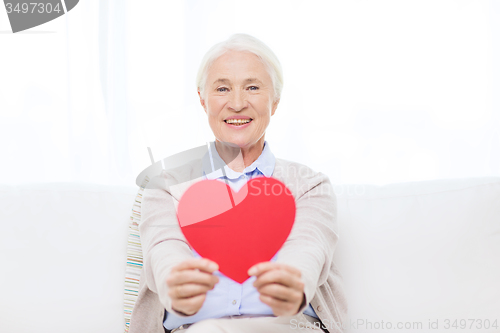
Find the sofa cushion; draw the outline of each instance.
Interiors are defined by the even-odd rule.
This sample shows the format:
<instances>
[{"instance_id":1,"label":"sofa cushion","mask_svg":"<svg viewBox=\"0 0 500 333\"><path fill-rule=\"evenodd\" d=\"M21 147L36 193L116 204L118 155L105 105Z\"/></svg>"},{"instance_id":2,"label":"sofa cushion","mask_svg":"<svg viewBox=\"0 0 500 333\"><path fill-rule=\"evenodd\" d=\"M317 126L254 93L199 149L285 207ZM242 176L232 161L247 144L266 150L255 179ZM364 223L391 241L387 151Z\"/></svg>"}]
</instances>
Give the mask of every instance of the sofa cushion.
<instances>
[{"instance_id":1,"label":"sofa cushion","mask_svg":"<svg viewBox=\"0 0 500 333\"><path fill-rule=\"evenodd\" d=\"M396 184L383 186L349 185L337 187L340 237L335 259L344 278L351 323L366 323L352 327L352 331L380 332L380 322L422 323L422 332L429 328L429 322L438 320L440 330L445 330L445 320L481 319L500 322L500 178L468 178L466 179L442 180ZM471 322L467 320L467 329L460 329L460 333L477 331L477 327L469 330ZM434 328L428 332L437 332Z\"/></svg>"},{"instance_id":2,"label":"sofa cushion","mask_svg":"<svg viewBox=\"0 0 500 333\"><path fill-rule=\"evenodd\" d=\"M0 332L32 333L37 332L108 333L123 332L123 279L125 271L128 223L137 187L103 186L99 185L54 183L0 187L0 206L2 230L0 234L0 250L3 255L0 281L2 285Z\"/></svg>"}]
</instances>

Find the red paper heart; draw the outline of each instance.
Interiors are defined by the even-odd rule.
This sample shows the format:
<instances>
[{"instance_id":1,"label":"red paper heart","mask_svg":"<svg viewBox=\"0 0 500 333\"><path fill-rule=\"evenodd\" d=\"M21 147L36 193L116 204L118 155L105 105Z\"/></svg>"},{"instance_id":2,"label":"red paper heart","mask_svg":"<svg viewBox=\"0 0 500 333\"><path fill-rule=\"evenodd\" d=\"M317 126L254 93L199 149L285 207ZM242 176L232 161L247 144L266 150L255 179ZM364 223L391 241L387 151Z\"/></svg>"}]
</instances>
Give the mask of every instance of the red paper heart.
<instances>
[{"instance_id":1,"label":"red paper heart","mask_svg":"<svg viewBox=\"0 0 500 333\"><path fill-rule=\"evenodd\" d=\"M216 180L204 180L196 183L187 189L180 200L177 214L179 225L188 242L200 256L215 261L219 266L219 271L238 283L242 283L249 278L247 272L250 267L257 263L271 260L287 239L294 222L296 208L294 198L289 189L280 181L271 177L258 177L250 180L238 192L234 192L228 185Z\"/></svg>"}]
</instances>

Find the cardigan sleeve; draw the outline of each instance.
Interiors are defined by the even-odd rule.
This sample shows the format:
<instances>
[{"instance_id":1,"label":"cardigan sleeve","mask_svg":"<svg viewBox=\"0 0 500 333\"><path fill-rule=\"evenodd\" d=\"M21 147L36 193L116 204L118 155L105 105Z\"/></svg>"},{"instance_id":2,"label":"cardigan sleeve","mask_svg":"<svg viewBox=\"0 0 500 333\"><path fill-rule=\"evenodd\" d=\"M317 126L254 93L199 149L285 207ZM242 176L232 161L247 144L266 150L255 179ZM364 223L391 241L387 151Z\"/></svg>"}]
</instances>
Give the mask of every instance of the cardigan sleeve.
<instances>
[{"instance_id":1,"label":"cardigan sleeve","mask_svg":"<svg viewBox=\"0 0 500 333\"><path fill-rule=\"evenodd\" d=\"M173 310L171 303L171 299L168 295L168 287L166 281L168 275L173 267L187 259L194 257L192 251L178 225L175 204L176 200L169 191L169 187L172 183L172 179L164 171L160 176L153 178L143 192L141 222L139 226L143 255L143 266L145 282L150 290L158 294L159 299L167 312L174 312L177 316L186 317L186 315Z\"/></svg>"},{"instance_id":2,"label":"cardigan sleeve","mask_svg":"<svg viewBox=\"0 0 500 333\"><path fill-rule=\"evenodd\" d=\"M296 200L296 216L293 228L288 238L278 253L277 262L287 264L300 270L304 286L305 302L298 312L304 311L313 298L318 287L326 282L333 260L334 251L338 240L337 221L337 203L333 188L327 176L321 173L317 173L311 180L309 188Z\"/></svg>"}]
</instances>

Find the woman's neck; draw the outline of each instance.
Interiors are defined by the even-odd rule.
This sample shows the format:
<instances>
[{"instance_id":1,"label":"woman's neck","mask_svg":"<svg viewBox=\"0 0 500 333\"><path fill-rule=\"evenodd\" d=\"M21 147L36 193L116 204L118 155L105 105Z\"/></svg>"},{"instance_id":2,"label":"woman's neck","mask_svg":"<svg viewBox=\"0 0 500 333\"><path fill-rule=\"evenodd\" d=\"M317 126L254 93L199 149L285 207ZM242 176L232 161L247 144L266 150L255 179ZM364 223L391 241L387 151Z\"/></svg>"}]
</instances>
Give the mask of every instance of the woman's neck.
<instances>
[{"instance_id":1,"label":"woman's neck","mask_svg":"<svg viewBox=\"0 0 500 333\"><path fill-rule=\"evenodd\" d=\"M264 147L264 135L258 142L251 146L242 148L231 143L223 142L216 139L215 144L218 153L228 167L233 170L237 172L243 172L244 169L258 159L262 152Z\"/></svg>"}]
</instances>

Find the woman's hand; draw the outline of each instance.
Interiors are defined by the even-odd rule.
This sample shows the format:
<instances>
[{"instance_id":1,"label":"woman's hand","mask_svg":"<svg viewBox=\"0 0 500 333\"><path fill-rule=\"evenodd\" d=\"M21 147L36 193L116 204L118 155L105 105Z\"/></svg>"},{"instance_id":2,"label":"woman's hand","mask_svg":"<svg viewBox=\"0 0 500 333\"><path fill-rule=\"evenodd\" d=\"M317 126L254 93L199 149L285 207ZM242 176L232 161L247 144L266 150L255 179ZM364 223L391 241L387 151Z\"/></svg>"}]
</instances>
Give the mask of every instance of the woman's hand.
<instances>
[{"instance_id":1,"label":"woman's hand","mask_svg":"<svg viewBox=\"0 0 500 333\"><path fill-rule=\"evenodd\" d=\"M297 269L288 265L271 262L262 262L251 267L247 273L251 276L255 275L257 277L253 285L260 293L260 300L264 303L270 306L276 316L289 316L297 314L299 310L305 301L304 284L301 279L301 272Z\"/></svg>"},{"instance_id":2,"label":"woman's hand","mask_svg":"<svg viewBox=\"0 0 500 333\"><path fill-rule=\"evenodd\" d=\"M207 291L213 289L215 285L219 282L219 278L212 273L219 269L218 265L214 262L210 260L202 258L191 258L173 267L166 281L169 289L168 294L172 301L172 309L186 315L192 315L198 312L205 300Z\"/></svg>"}]
</instances>

